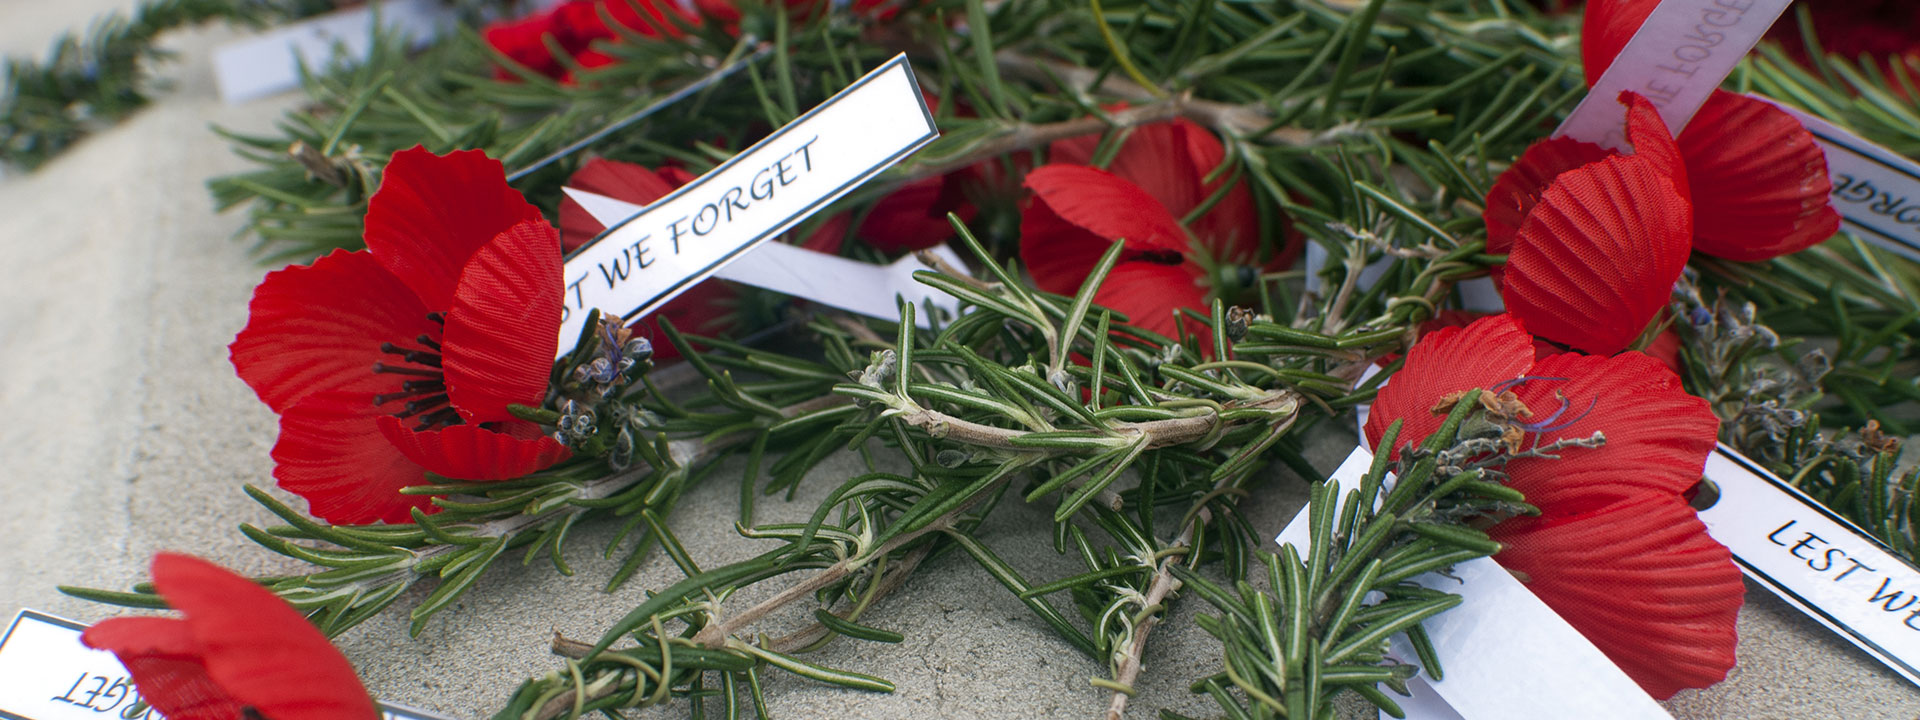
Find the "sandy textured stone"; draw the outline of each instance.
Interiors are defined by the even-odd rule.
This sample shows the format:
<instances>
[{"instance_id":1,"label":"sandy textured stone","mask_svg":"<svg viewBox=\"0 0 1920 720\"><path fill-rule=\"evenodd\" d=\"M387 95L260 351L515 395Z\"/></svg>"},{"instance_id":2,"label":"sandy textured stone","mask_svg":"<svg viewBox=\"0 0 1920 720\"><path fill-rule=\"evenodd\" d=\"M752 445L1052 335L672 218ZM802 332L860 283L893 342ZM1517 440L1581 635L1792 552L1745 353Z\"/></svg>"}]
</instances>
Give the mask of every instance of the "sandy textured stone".
<instances>
[{"instance_id":1,"label":"sandy textured stone","mask_svg":"<svg viewBox=\"0 0 1920 720\"><path fill-rule=\"evenodd\" d=\"M250 291L264 273L233 238L241 219L212 214L203 181L244 167L206 128L207 123L264 131L294 97L226 107L214 97L205 49L235 36L221 29L175 35L183 59L165 70L177 87L129 123L100 134L37 173L0 181L0 241L8 251L0 281L0 471L6 519L0 526L0 612L28 606L91 622L117 612L57 594L59 582L117 588L140 578L152 551L190 551L250 572L283 569L286 563L243 540L234 526L269 517L239 492L242 483L269 483L275 419L232 374L224 346L244 323ZM848 692L772 674L769 699L782 717L1092 717L1107 703L1086 681L1106 669L1070 650L965 556L935 558L907 589L879 605L864 621L908 635L899 646L841 641L815 657L825 664L886 676L900 685L891 696ZM630 584L610 595L598 587L617 562L600 557L611 528L594 527L573 539L575 577L560 577L543 563L502 562L476 590L409 640L404 613L391 612L350 632L339 642L378 696L470 719L488 716L519 679L559 668L545 648L553 632L592 638L654 588L681 577L658 553ZM1680 718L1910 718L1920 715L1920 691L1757 589L1741 619L1741 663L1727 682L1668 703ZM1186 681L1217 668L1217 645L1190 624L1202 604L1189 598L1151 645L1135 718L1163 708L1205 716L1210 703L1185 691ZM708 566L748 557L762 546L734 535L738 466L729 466L686 497L671 522L684 543ZM982 533L1009 562L1036 579L1069 575L1077 563L1051 552L1044 511L1011 501ZM0 53L42 52L52 33L129 2L89 0L0 4ZM1304 500L1301 481L1276 469L1246 507L1256 526L1275 532ZM827 487L860 467L845 454L822 465L793 504L762 500L760 520L802 518ZM1326 429L1311 439L1316 466L1332 469L1351 435ZM742 596L746 603L773 591L771 586Z\"/></svg>"}]
</instances>

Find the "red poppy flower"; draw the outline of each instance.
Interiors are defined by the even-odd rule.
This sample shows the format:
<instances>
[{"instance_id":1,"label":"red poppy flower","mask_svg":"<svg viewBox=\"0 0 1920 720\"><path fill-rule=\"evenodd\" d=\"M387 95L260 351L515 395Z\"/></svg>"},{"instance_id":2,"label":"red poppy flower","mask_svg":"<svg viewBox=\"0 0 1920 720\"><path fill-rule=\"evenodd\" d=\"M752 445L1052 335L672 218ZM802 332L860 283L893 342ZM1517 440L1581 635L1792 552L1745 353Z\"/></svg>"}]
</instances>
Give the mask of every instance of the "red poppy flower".
<instances>
[{"instance_id":1,"label":"red poppy flower","mask_svg":"<svg viewBox=\"0 0 1920 720\"><path fill-rule=\"evenodd\" d=\"M636 164L594 157L568 178L567 186L639 205L650 204L696 178L693 174L679 167L665 166L655 170ZM739 319L740 294L728 282L709 278L659 308L651 317L666 317L680 332L700 335L722 335L731 330ZM563 197L560 209L562 243L568 253L586 244L606 228L571 197ZM844 213L830 218L813 231L801 245L806 248L830 254L838 253L851 221ZM680 357L678 350L669 343L655 339L653 359L658 363Z\"/></svg>"},{"instance_id":2,"label":"red poppy flower","mask_svg":"<svg viewBox=\"0 0 1920 720\"><path fill-rule=\"evenodd\" d=\"M279 720L375 720L381 716L349 663L305 617L264 587L206 561L186 555L160 553L152 563L153 582L162 597L185 617L132 617L108 619L84 631L81 641L89 647L114 652L130 673L143 699L170 720L242 720L247 716Z\"/></svg>"},{"instance_id":3,"label":"red poppy flower","mask_svg":"<svg viewBox=\"0 0 1920 720\"><path fill-rule=\"evenodd\" d=\"M506 182L501 164L476 150L436 156L419 147L395 153L368 208L364 251L337 251L306 266L295 266L269 274L253 294L249 322L229 348L237 373L281 419L274 474L281 487L309 499L311 513L334 523L403 522L415 507L434 512L428 497L399 495L400 488L427 483L424 472L462 480L512 479L547 467L569 456L565 448L507 412L508 404L542 405L558 340L562 292L559 236Z\"/></svg>"},{"instance_id":4,"label":"red poppy flower","mask_svg":"<svg viewBox=\"0 0 1920 720\"><path fill-rule=\"evenodd\" d=\"M1675 375L1657 361L1634 351L1606 357L1566 353L1535 360L1534 340L1513 317L1501 314L1426 335L1411 349L1406 364L1379 393L1365 429L1374 444L1394 420L1404 420L1398 448L1421 441L1441 424L1434 407L1450 394L1469 389L1510 390L1533 414L1527 417L1542 444L1604 432L1605 444L1596 448L1570 447L1557 452L1558 459L1521 458L1505 465L1510 481L1542 515L1507 519L1488 531L1504 547L1494 559L1526 580L1528 587L1655 697L1664 699L1683 688L1707 686L1722 679L1734 663L1735 623L1745 587L1728 551L1711 538L1681 495L1698 481L1716 437L1717 422L1704 401L1686 394Z\"/></svg>"},{"instance_id":5,"label":"red poppy flower","mask_svg":"<svg viewBox=\"0 0 1920 720\"><path fill-rule=\"evenodd\" d=\"M1226 190L1216 205L1184 227L1180 221L1221 189L1227 179L1205 180L1224 161L1224 148L1216 137L1195 124L1183 119L1135 128L1106 171L1089 166L1098 139L1096 135L1056 142L1049 147L1049 164L1029 173L1024 183L1034 194L1022 215L1020 255L1041 290L1073 295L1114 240L1125 240L1125 251L1095 296L1095 302L1128 315L1132 324L1170 336L1176 335L1175 310L1182 307L1206 313L1211 295L1232 298L1250 286L1261 270L1283 268L1290 263L1293 246L1263 260L1253 193L1241 182Z\"/></svg>"},{"instance_id":6,"label":"red poppy flower","mask_svg":"<svg viewBox=\"0 0 1920 720\"><path fill-rule=\"evenodd\" d=\"M671 0L569 0L550 9L521 18L490 23L482 29L482 36L488 44L517 63L535 72L571 84L573 80L568 65L553 54L548 44L549 37L576 64L590 68L611 64L612 57L589 48L595 40L619 40L623 33L606 23L601 13L605 12L621 29L646 37L658 37L662 32L675 37L682 35L681 24L697 24L697 18L689 15ZM495 68L495 78L504 81L514 81L516 76L502 68Z\"/></svg>"},{"instance_id":7,"label":"red poppy flower","mask_svg":"<svg viewBox=\"0 0 1920 720\"><path fill-rule=\"evenodd\" d=\"M1710 255L1743 262L1760 261L1801 250L1824 241L1838 231L1840 218L1829 202L1831 187L1823 150L1799 122L1774 106L1739 94L1716 90L1676 138L1695 215L1694 249ZM1596 81L1653 10L1660 0L1622 0L1589 3L1583 23L1583 60L1589 85ZM1822 6L1847 5L1828 1Z\"/></svg>"},{"instance_id":8,"label":"red poppy flower","mask_svg":"<svg viewBox=\"0 0 1920 720\"><path fill-rule=\"evenodd\" d=\"M1501 276L1507 306L1540 336L1586 351L1610 355L1634 342L1665 303L1671 287L1691 249L1736 261L1759 261L1800 250L1825 240L1838 230L1839 216L1827 201L1830 187L1823 153L1803 126L1776 107L1739 95L1716 90L1676 140L1651 104L1633 93L1624 93L1627 136L1635 154L1623 157L1593 144L1559 136L1534 144L1499 178L1486 199L1489 252L1510 254ZM1583 53L1589 84L1601 75L1657 4L1657 0L1590 3L1584 19Z\"/></svg>"}]
</instances>

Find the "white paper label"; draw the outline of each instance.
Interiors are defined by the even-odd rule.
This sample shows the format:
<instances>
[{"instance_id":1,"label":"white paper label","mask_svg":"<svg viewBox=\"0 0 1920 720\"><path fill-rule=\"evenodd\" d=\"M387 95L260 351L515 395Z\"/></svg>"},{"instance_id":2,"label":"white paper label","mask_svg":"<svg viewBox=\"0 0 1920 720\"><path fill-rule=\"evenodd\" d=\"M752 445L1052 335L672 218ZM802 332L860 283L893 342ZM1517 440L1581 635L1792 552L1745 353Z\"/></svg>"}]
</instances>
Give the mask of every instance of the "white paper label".
<instances>
[{"instance_id":1,"label":"white paper label","mask_svg":"<svg viewBox=\"0 0 1920 720\"><path fill-rule=\"evenodd\" d=\"M150 709L128 714L140 699L128 673L112 653L85 647L79 639L85 625L32 610L22 610L15 616L4 637L0 637L0 720L158 720L163 717ZM445 717L405 707L381 704L383 720L451 720Z\"/></svg>"},{"instance_id":2,"label":"white paper label","mask_svg":"<svg viewBox=\"0 0 1920 720\"><path fill-rule=\"evenodd\" d=\"M1491 559L1483 558L1454 566L1451 578L1431 573L1416 580L1423 585L1463 596L1463 603L1424 622L1445 675L1442 681L1429 683L1423 674L1409 683L1416 699L1402 706L1411 720L1442 720L1453 716L1469 720L1582 720L1671 719L1669 714L1584 637ZM1372 461L1372 453L1357 447L1330 477L1344 492L1358 488ZM1310 545L1307 510L1303 508L1276 539L1305 551ZM1415 654L1402 638L1395 637L1393 655L1415 664Z\"/></svg>"},{"instance_id":3,"label":"white paper label","mask_svg":"<svg viewBox=\"0 0 1920 720\"><path fill-rule=\"evenodd\" d=\"M741 258L720 268L713 276L770 290L883 320L898 320L897 297L917 306L916 325L925 328L933 327L930 308L944 313L943 322L959 316L959 301L918 282L912 274L926 267L910 254L884 267L778 242L768 242L755 247ZM643 206L568 187L562 190L601 224L610 227L644 210ZM929 250L953 267L964 270L968 265L945 244Z\"/></svg>"},{"instance_id":4,"label":"white paper label","mask_svg":"<svg viewBox=\"0 0 1920 720\"><path fill-rule=\"evenodd\" d=\"M564 305L558 356L568 353L591 308L637 320L744 254L755 245L790 228L939 136L904 55L897 56L811 111L694 181L622 222L566 259Z\"/></svg>"},{"instance_id":5,"label":"white paper label","mask_svg":"<svg viewBox=\"0 0 1920 720\"><path fill-rule=\"evenodd\" d=\"M1670 131L1677 136L1702 104L1765 33L1791 0L1662 0L1585 97L1553 134L1590 142L1623 152L1629 149L1624 132L1624 112L1617 95L1629 89L1645 97L1658 108ZM1619 0L1592 0L1596 3Z\"/></svg>"},{"instance_id":6,"label":"white paper label","mask_svg":"<svg viewBox=\"0 0 1920 720\"><path fill-rule=\"evenodd\" d=\"M1920 682L1920 571L1851 523L1723 444L1708 458L1705 476L1719 487L1719 501L1698 515L1713 537L1734 552L1736 561L1748 576L1916 684Z\"/></svg>"},{"instance_id":7,"label":"white paper label","mask_svg":"<svg viewBox=\"0 0 1920 720\"><path fill-rule=\"evenodd\" d=\"M1833 206L1843 217L1846 225L1862 238L1915 260L1920 260L1920 165L1896 152L1867 141L1813 115L1759 95L1749 95L1755 99L1770 103L1799 120L1823 149L1832 185L1830 198Z\"/></svg>"},{"instance_id":8,"label":"white paper label","mask_svg":"<svg viewBox=\"0 0 1920 720\"><path fill-rule=\"evenodd\" d=\"M298 87L300 65L319 70L338 52L351 61L364 60L369 54L376 25L409 38L415 45L436 36L438 29L458 22L453 7L437 0L377 0L373 5L328 13L271 30L259 36L226 44L215 50L213 61L216 85L222 99L228 103L238 103Z\"/></svg>"}]
</instances>

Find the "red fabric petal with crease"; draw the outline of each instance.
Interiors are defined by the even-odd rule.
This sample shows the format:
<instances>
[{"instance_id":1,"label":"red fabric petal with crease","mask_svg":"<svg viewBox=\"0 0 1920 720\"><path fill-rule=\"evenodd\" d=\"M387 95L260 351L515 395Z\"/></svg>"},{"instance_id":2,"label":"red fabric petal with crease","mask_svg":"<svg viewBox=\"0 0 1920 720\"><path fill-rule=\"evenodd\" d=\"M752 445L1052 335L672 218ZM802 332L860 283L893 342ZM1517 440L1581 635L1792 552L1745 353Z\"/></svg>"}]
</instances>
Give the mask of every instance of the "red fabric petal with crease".
<instances>
[{"instance_id":1,"label":"red fabric petal with crease","mask_svg":"<svg viewBox=\"0 0 1920 720\"><path fill-rule=\"evenodd\" d=\"M1736 621L1746 588L1728 550L1709 537L1693 510L1673 495L1646 494L1582 514L1510 519L1494 527L1489 535L1506 546L1495 558L1503 567L1525 576L1527 587L1590 640L1656 699L1667 699L1682 689L1706 687L1723 679L1735 663Z\"/></svg>"},{"instance_id":2,"label":"red fabric petal with crease","mask_svg":"<svg viewBox=\"0 0 1920 720\"><path fill-rule=\"evenodd\" d=\"M152 707L170 720L232 720L240 716L243 707L210 678L185 620L164 617L123 617L104 620L83 631L82 642L89 647L113 652L132 677L142 696Z\"/></svg>"},{"instance_id":3,"label":"red fabric petal with crease","mask_svg":"<svg viewBox=\"0 0 1920 720\"><path fill-rule=\"evenodd\" d=\"M1655 106L1646 98L1630 91L1623 91L1617 99L1626 107L1625 129L1635 157L1651 162L1655 168L1668 176L1683 200L1691 202L1691 192L1687 165L1675 140Z\"/></svg>"},{"instance_id":4,"label":"red fabric petal with crease","mask_svg":"<svg viewBox=\"0 0 1920 720\"><path fill-rule=\"evenodd\" d=\"M1494 254L1505 254L1511 251L1513 240L1524 220L1554 178L1563 173L1603 159L1611 154L1605 148L1566 137L1557 137L1534 143L1506 170L1500 174L1486 197L1484 219L1488 231L1487 252Z\"/></svg>"},{"instance_id":5,"label":"red fabric petal with crease","mask_svg":"<svg viewBox=\"0 0 1920 720\"><path fill-rule=\"evenodd\" d=\"M379 262L415 292L427 307L435 309L449 308L459 273L473 253L507 228L526 220L544 220L539 211L506 183L502 165L479 150L456 151L439 157L418 146L395 153L386 167L378 191L370 198L365 223L365 239L368 249Z\"/></svg>"},{"instance_id":6,"label":"red fabric petal with crease","mask_svg":"<svg viewBox=\"0 0 1920 720\"><path fill-rule=\"evenodd\" d=\"M1464 327L1445 327L1422 337L1409 352L1407 362L1378 393L1364 429L1370 445L1378 452L1379 442L1394 420L1404 420L1394 451L1423 440L1441 426L1445 414L1435 414L1434 407L1448 394L1476 388L1486 389L1526 374L1534 359L1533 339L1514 317L1504 314L1479 319Z\"/></svg>"},{"instance_id":7,"label":"red fabric petal with crease","mask_svg":"<svg viewBox=\"0 0 1920 720\"><path fill-rule=\"evenodd\" d=\"M1694 247L1701 252L1736 261L1755 262L1798 251L1827 240L1838 230L1840 218L1829 202L1831 185L1824 153L1807 130L1794 118L1770 104L1717 89L1681 134L1679 148L1693 179L1695 220Z\"/></svg>"},{"instance_id":8,"label":"red fabric petal with crease","mask_svg":"<svg viewBox=\"0 0 1920 720\"><path fill-rule=\"evenodd\" d=\"M666 167L656 171L637 164L594 157L567 179L566 186L640 205L647 205L663 197L692 179L692 175L678 168ZM569 252L583 245L606 228L569 196L563 195L560 206L560 226L564 250Z\"/></svg>"},{"instance_id":9,"label":"red fabric petal with crease","mask_svg":"<svg viewBox=\"0 0 1920 720\"><path fill-rule=\"evenodd\" d=\"M1591 0L1586 6L1583 18L1582 41L1582 57L1586 81L1589 87L1595 83L1661 0Z\"/></svg>"},{"instance_id":10,"label":"red fabric petal with crease","mask_svg":"<svg viewBox=\"0 0 1920 720\"><path fill-rule=\"evenodd\" d=\"M1524 420L1532 424L1565 427L1539 433L1538 442L1543 445L1564 438L1586 438L1596 432L1604 433L1605 444L1598 448L1567 447L1555 452L1559 459L1521 458L1507 464L1511 485L1549 515L1576 514L1648 493L1677 496L1699 481L1706 458L1714 448L1718 422L1705 400L1685 393L1678 377L1658 360L1631 350L1611 357L1567 353L1540 359L1527 374L1532 378L1513 389L1534 415Z\"/></svg>"},{"instance_id":11,"label":"red fabric petal with crease","mask_svg":"<svg viewBox=\"0 0 1920 720\"><path fill-rule=\"evenodd\" d=\"M1042 290L1063 294L1074 294L1094 265L1115 240L1125 239L1127 250L1122 259L1150 252L1183 256L1188 247L1187 235L1173 215L1154 198L1125 180L1089 166L1049 165L1031 171L1024 184L1036 193L1022 217L1021 257Z\"/></svg>"},{"instance_id":12,"label":"red fabric petal with crease","mask_svg":"<svg viewBox=\"0 0 1920 720\"><path fill-rule=\"evenodd\" d=\"M1644 158L1615 156L1563 174L1549 187L1521 227L1506 265L1503 297L1509 310L1535 334L1583 350L1600 354L1618 353L1636 338L1666 302L1688 256L1692 226L1691 210L1666 176Z\"/></svg>"},{"instance_id":13,"label":"red fabric petal with crease","mask_svg":"<svg viewBox=\"0 0 1920 720\"><path fill-rule=\"evenodd\" d=\"M428 310L405 285L379 265L369 253L337 250L307 266L296 266L269 273L256 290L250 304L249 322L229 347L231 361L240 377L277 413L310 394L332 390L384 391L393 389L394 379L371 372L375 362L395 360L380 351L382 342L404 342L423 334L438 336L441 327L425 318Z\"/></svg>"},{"instance_id":14,"label":"red fabric petal with crease","mask_svg":"<svg viewBox=\"0 0 1920 720\"><path fill-rule=\"evenodd\" d=\"M1144 262L1123 262L1116 265L1094 296L1094 303L1126 315L1130 324L1173 338L1178 338L1175 310L1179 308L1191 309L1204 315L1209 312L1205 289L1199 286L1201 269L1194 264L1168 265ZM1206 327L1197 321L1188 321L1188 333L1207 333Z\"/></svg>"},{"instance_id":15,"label":"red fabric petal with crease","mask_svg":"<svg viewBox=\"0 0 1920 720\"><path fill-rule=\"evenodd\" d=\"M1232 175L1208 183L1203 180L1226 159L1224 147L1215 135L1185 118L1170 122L1156 123L1133 128L1105 170L1131 183L1156 199L1175 218L1184 217L1218 190ZM1241 264L1255 264L1258 220L1251 191L1244 182L1237 182L1217 204L1191 224L1192 235L1217 258ZM1049 148L1049 161L1055 164L1090 165L1100 136L1092 134L1053 143Z\"/></svg>"},{"instance_id":16,"label":"red fabric petal with crease","mask_svg":"<svg viewBox=\"0 0 1920 720\"><path fill-rule=\"evenodd\" d=\"M241 704L251 706L272 720L373 720L380 715L349 663L303 615L261 585L200 559L163 552L153 560L153 580L159 593L186 616L185 623L202 652L209 677Z\"/></svg>"},{"instance_id":17,"label":"red fabric petal with crease","mask_svg":"<svg viewBox=\"0 0 1920 720\"><path fill-rule=\"evenodd\" d=\"M399 452L381 433L376 422L387 415L374 404L370 393L332 392L313 394L283 411L280 420L280 435L271 455L276 463L274 475L280 487L309 500L311 515L338 524L365 524L381 521L397 523L411 522L410 509L418 507L430 513L437 510L426 496L401 495L399 489L426 483L422 469Z\"/></svg>"},{"instance_id":18,"label":"red fabric petal with crease","mask_svg":"<svg viewBox=\"0 0 1920 720\"><path fill-rule=\"evenodd\" d=\"M1189 121L1181 119L1170 122L1155 123L1132 128L1104 171L1129 182L1156 200L1175 217L1185 215L1207 197L1199 181L1225 154L1218 140ZM1101 136L1095 133L1052 143L1048 149L1049 165L1090 166Z\"/></svg>"},{"instance_id":19,"label":"red fabric petal with crease","mask_svg":"<svg viewBox=\"0 0 1920 720\"><path fill-rule=\"evenodd\" d=\"M543 403L556 352L562 312L563 273L557 232L538 219L515 225L473 255L461 274L446 324L442 351L447 392L453 405L468 422L487 422L512 419L506 406L513 403L537 407Z\"/></svg>"},{"instance_id":20,"label":"red fabric petal with crease","mask_svg":"<svg viewBox=\"0 0 1920 720\"><path fill-rule=\"evenodd\" d=\"M498 432L474 425L457 425L434 431L417 432L406 428L398 418L383 417L378 420L379 431L399 452L428 471L450 479L474 481L489 481L513 479L550 467L570 456L570 451L552 438L533 432L508 433Z\"/></svg>"}]
</instances>

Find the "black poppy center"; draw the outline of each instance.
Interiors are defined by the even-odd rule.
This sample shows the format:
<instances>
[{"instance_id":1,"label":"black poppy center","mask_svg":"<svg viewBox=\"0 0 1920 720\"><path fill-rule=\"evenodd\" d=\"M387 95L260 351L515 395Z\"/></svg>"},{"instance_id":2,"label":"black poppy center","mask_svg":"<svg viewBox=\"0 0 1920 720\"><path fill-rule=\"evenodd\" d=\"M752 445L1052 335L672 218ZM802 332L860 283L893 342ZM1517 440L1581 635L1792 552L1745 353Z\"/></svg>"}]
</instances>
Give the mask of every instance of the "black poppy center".
<instances>
[{"instance_id":1,"label":"black poppy center","mask_svg":"<svg viewBox=\"0 0 1920 720\"><path fill-rule=\"evenodd\" d=\"M428 334L422 334L412 339L409 345L387 342L380 344L381 352L396 358L396 362L377 361L373 368L374 373L396 376L397 391L377 394L373 398L374 404L390 411L392 416L401 419L414 418L419 421L414 431L426 431L462 423L461 419L449 402L442 366L441 344ZM444 325L444 314L430 312L426 317L434 323ZM403 403L392 407L388 404Z\"/></svg>"}]
</instances>

